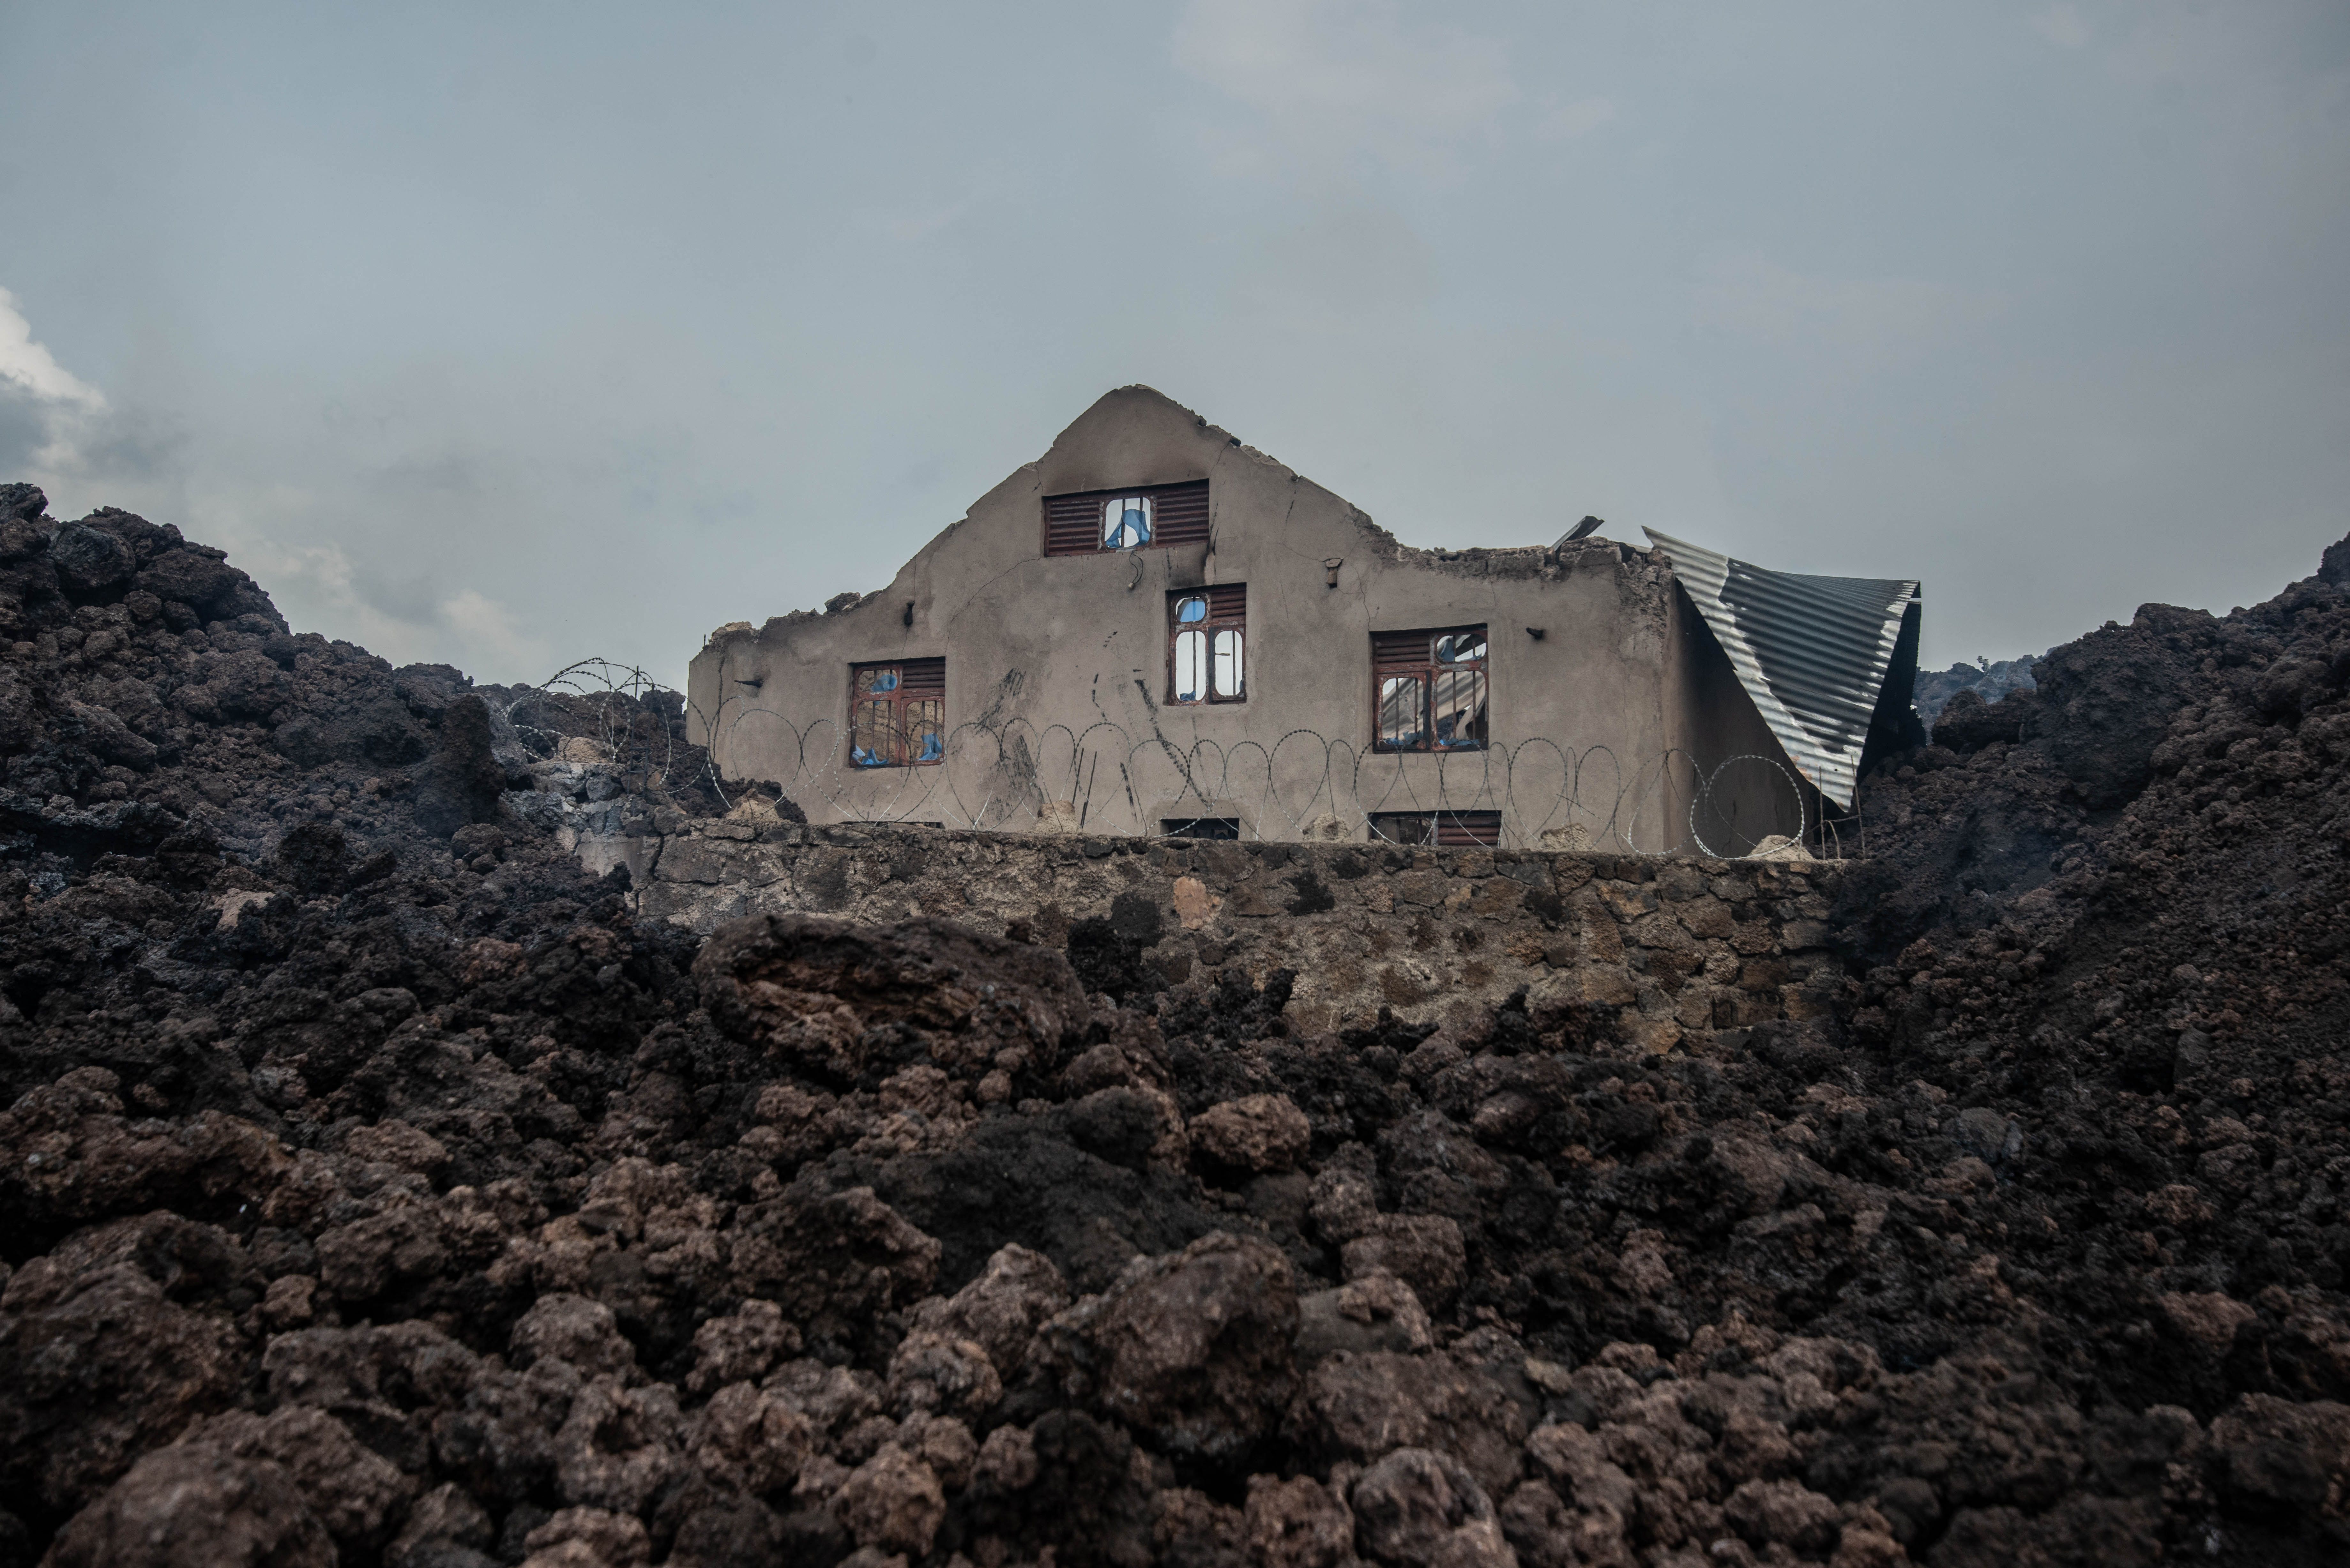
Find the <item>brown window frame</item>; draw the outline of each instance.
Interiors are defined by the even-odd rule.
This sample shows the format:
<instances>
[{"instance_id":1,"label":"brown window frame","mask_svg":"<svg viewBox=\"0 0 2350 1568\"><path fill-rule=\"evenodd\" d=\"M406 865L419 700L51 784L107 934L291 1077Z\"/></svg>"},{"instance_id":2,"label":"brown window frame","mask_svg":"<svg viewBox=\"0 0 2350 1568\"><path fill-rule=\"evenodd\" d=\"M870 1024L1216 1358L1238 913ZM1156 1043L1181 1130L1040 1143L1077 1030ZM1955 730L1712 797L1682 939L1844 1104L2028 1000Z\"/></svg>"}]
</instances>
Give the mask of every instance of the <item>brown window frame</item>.
<instances>
[{"instance_id":1,"label":"brown window frame","mask_svg":"<svg viewBox=\"0 0 2350 1568\"><path fill-rule=\"evenodd\" d=\"M1170 484L1128 486L1045 497L1043 504L1043 554L1048 556L1124 553L1125 549L1146 549L1206 543L1210 537L1209 481L1203 479ZM1104 507L1111 500L1131 496L1144 497L1153 504L1149 540L1139 545L1112 548L1104 543Z\"/></svg>"},{"instance_id":2,"label":"brown window frame","mask_svg":"<svg viewBox=\"0 0 2350 1568\"><path fill-rule=\"evenodd\" d=\"M1490 712L1492 699L1491 649L1485 624L1371 633L1371 751L1389 754L1482 751L1491 746ZM1482 698L1473 739L1439 744L1433 715L1437 692L1445 676L1454 676L1471 670L1479 679ZM1390 743L1386 737L1387 684L1391 680L1414 678L1419 681L1421 727L1410 743ZM1471 660L1440 660L1437 651L1442 639L1473 636L1486 651Z\"/></svg>"},{"instance_id":3,"label":"brown window frame","mask_svg":"<svg viewBox=\"0 0 2350 1568\"><path fill-rule=\"evenodd\" d=\"M945 659L938 658L854 662L849 670L847 765L858 772L896 767L940 765L943 762L946 733L944 708ZM879 706L888 710L883 736L889 751L880 756L861 743L860 710ZM916 726L927 721L927 733L936 737L935 754L908 756ZM898 679L885 694L866 691L861 677L881 671L893 672ZM910 716L909 709L930 707L931 713Z\"/></svg>"},{"instance_id":4,"label":"brown window frame","mask_svg":"<svg viewBox=\"0 0 2350 1568\"><path fill-rule=\"evenodd\" d=\"M1501 835L1501 815L1499 811L1374 813L1368 821L1374 839L1405 846L1445 847L1498 847Z\"/></svg>"},{"instance_id":5,"label":"brown window frame","mask_svg":"<svg viewBox=\"0 0 2350 1568\"><path fill-rule=\"evenodd\" d=\"M1167 703L1185 707L1245 703L1249 688L1245 584L1224 584L1169 591L1167 597ZM1205 642L1209 690L1200 697L1179 697L1178 649L1180 638L1191 631L1201 634ZM1239 691L1224 695L1214 690L1214 634L1223 631L1233 632L1239 639ZM1194 597L1206 600L1205 618L1196 622L1181 623L1177 618L1180 605Z\"/></svg>"}]
</instances>

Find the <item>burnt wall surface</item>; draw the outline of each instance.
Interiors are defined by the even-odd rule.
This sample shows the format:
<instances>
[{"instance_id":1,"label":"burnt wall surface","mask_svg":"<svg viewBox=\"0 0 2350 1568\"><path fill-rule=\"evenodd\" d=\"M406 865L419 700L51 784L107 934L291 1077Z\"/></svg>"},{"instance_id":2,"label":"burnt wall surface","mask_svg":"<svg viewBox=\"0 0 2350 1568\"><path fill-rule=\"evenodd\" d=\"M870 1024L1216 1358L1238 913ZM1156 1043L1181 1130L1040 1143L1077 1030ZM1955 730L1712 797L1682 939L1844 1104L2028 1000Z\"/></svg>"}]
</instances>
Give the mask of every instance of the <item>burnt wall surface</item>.
<instances>
[{"instance_id":1,"label":"burnt wall surface","mask_svg":"<svg viewBox=\"0 0 2350 1568\"><path fill-rule=\"evenodd\" d=\"M1838 983L1825 922L1842 875L1834 863L1705 860L1382 846L1261 844L972 833L921 827L802 826L728 818L680 823L676 834L638 846L639 916L707 933L744 914L803 912L879 925L928 915L1068 950L1082 979L1124 1000L1236 967L1255 985L1291 971L1289 1017L1305 1033L1372 1025L1379 1012L1480 1033L1514 991L1540 1008L1586 1004L1622 1011L1627 1036L1658 1052L1722 1029L1825 1016Z\"/></svg>"}]
</instances>

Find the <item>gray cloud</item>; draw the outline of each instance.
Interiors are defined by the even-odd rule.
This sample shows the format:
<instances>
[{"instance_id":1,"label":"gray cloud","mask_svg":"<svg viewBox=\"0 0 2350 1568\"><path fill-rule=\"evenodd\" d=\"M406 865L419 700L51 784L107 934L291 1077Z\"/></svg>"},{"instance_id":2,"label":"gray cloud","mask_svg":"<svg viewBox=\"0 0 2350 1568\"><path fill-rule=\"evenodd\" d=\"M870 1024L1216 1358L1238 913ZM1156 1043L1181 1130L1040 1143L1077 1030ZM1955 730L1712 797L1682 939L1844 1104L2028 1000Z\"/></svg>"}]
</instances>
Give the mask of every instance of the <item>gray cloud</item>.
<instances>
[{"instance_id":1,"label":"gray cloud","mask_svg":"<svg viewBox=\"0 0 2350 1568\"><path fill-rule=\"evenodd\" d=\"M1426 13L1415 15L1392 0L1191 0L1178 16L1172 37L1175 65L1259 116L1262 151L1274 158L1344 164L1367 159L1419 172L1449 171L1464 146L1501 140L1503 115L1520 97L1506 47L1498 39Z\"/></svg>"},{"instance_id":2,"label":"gray cloud","mask_svg":"<svg viewBox=\"0 0 2350 1568\"><path fill-rule=\"evenodd\" d=\"M36 456L51 443L47 406L22 389L0 383L0 472L30 474L34 470Z\"/></svg>"},{"instance_id":3,"label":"gray cloud","mask_svg":"<svg viewBox=\"0 0 2350 1568\"><path fill-rule=\"evenodd\" d=\"M302 626L512 679L598 651L679 675L704 629L871 587L1109 386L1150 381L1425 544L1539 541L1589 511L1627 538L1645 522L1781 567L1923 576L1930 659L2036 649L2153 597L2225 607L2272 589L2350 525L2350 328L2336 259L2350 249L2350 13L2324 0L2217 8L2178 0L2026 0L1975 7L1413 5L1380 0L837 11L715 5L680 17L587 3L562 26L488 7L427 27L394 7L293 27L235 13L196 26L154 0L82 7L36 0L0 12L0 54L23 66L0 109L0 182L14 213L74 216L0 230L0 270L21 335L0 320L0 466L42 480L59 511L130 505L232 548Z\"/></svg>"}]
</instances>

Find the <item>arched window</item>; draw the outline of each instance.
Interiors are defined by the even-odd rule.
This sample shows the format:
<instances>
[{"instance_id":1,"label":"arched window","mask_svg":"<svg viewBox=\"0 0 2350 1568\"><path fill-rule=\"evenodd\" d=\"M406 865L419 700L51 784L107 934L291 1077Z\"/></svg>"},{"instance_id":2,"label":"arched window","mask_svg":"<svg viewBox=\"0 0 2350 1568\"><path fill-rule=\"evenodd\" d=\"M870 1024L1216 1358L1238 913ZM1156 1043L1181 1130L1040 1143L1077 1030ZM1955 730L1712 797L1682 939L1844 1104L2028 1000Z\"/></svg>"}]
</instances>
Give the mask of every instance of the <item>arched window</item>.
<instances>
[{"instance_id":1,"label":"arched window","mask_svg":"<svg viewBox=\"0 0 2350 1568\"><path fill-rule=\"evenodd\" d=\"M1232 584L1175 592L1169 597L1170 655L1169 701L1178 704L1239 701L1245 699L1245 585Z\"/></svg>"}]
</instances>

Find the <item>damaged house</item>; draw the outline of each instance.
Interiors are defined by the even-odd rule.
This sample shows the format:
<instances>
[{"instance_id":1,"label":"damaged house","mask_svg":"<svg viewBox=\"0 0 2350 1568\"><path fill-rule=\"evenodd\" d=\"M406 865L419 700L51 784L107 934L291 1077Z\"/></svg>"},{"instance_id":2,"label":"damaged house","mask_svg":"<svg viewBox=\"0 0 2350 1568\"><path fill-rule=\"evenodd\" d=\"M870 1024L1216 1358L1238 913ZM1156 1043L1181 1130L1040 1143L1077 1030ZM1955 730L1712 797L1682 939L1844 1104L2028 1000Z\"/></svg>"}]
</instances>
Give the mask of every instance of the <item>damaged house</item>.
<instances>
[{"instance_id":1,"label":"damaged house","mask_svg":"<svg viewBox=\"0 0 2350 1568\"><path fill-rule=\"evenodd\" d=\"M1113 390L915 555L885 589L713 633L690 667L691 722L728 779L772 782L815 822L921 821L993 829L1745 854L1776 836L1833 850L1863 770L1909 730L1920 609L1917 583L1772 573L1650 531L1647 548L1573 535L1554 545L1440 551L1407 547L1349 504L1149 388Z\"/></svg>"}]
</instances>

